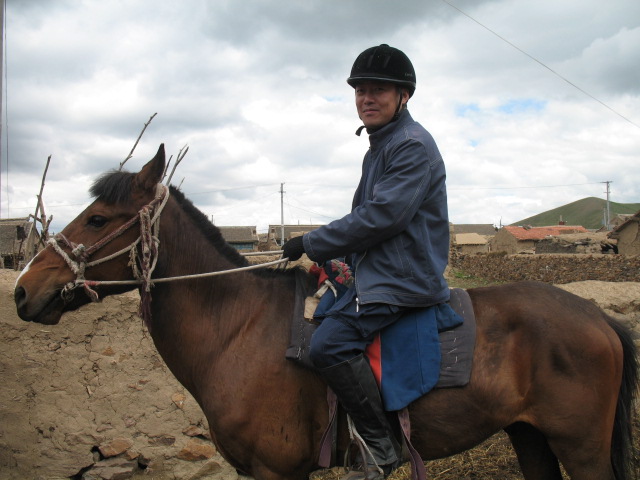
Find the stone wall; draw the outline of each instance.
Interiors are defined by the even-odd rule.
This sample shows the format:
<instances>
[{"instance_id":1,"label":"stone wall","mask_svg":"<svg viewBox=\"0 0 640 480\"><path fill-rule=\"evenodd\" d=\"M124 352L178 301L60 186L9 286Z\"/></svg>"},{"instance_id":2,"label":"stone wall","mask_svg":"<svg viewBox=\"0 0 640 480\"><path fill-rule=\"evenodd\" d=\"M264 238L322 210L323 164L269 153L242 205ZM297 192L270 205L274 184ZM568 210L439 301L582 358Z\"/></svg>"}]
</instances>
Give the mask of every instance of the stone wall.
<instances>
[{"instance_id":1,"label":"stone wall","mask_svg":"<svg viewBox=\"0 0 640 480\"><path fill-rule=\"evenodd\" d=\"M528 280L535 280L549 283L558 284L589 280L595 280L613 282L640 282L640 256L631 256L607 254L583 255L579 254L555 255L508 255L502 252L497 253L466 255L455 255L451 260L452 267L463 271L467 274L492 280L506 282Z\"/></svg>"}]
</instances>

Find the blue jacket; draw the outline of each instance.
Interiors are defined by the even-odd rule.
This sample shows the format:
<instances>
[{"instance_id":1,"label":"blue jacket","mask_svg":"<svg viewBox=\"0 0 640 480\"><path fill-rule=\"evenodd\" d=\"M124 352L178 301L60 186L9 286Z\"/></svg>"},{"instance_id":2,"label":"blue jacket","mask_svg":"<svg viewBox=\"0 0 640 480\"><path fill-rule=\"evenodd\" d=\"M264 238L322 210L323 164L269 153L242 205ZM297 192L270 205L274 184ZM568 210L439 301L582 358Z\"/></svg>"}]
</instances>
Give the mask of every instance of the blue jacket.
<instances>
[{"instance_id":1,"label":"blue jacket","mask_svg":"<svg viewBox=\"0 0 640 480\"><path fill-rule=\"evenodd\" d=\"M449 289L443 275L448 261L449 243L449 228L444 163L432 136L418 123L414 121L407 110L403 110L397 120L386 125L369 136L370 148L364 158L361 180L354 196L351 213L303 236L305 251L310 259L319 262L350 255L349 261L355 273L355 285L359 304L384 303L403 306L422 307L444 302L449 299Z\"/></svg>"}]
</instances>

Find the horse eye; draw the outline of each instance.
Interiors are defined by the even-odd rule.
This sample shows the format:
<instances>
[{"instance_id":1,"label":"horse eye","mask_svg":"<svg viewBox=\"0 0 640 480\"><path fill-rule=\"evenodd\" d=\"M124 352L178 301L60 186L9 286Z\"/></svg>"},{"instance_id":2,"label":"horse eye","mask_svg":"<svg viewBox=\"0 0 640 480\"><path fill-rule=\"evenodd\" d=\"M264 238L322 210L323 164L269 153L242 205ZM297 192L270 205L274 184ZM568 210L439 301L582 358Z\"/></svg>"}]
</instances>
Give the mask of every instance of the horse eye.
<instances>
[{"instance_id":1,"label":"horse eye","mask_svg":"<svg viewBox=\"0 0 640 480\"><path fill-rule=\"evenodd\" d=\"M107 222L108 221L106 217L98 215L94 215L89 218L87 224L93 227L99 228L104 226Z\"/></svg>"}]
</instances>

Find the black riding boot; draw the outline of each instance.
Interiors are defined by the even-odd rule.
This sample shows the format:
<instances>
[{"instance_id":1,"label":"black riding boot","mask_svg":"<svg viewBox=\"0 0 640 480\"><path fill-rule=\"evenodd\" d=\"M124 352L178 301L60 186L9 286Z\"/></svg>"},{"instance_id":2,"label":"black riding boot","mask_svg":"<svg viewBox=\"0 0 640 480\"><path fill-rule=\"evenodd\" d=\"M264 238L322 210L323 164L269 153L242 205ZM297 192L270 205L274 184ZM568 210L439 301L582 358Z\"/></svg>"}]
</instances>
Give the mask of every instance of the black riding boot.
<instances>
[{"instance_id":1,"label":"black riding boot","mask_svg":"<svg viewBox=\"0 0 640 480\"><path fill-rule=\"evenodd\" d=\"M371 458L367 458L364 462L367 466L359 475L352 473L348 475L349 479L381 480L401 464L401 447L394 435L384 410L377 383L369 364L365 357L361 354L355 358L321 370L323 376L353 421L358 432L365 442L379 467L383 470L384 474L379 472Z\"/></svg>"}]
</instances>

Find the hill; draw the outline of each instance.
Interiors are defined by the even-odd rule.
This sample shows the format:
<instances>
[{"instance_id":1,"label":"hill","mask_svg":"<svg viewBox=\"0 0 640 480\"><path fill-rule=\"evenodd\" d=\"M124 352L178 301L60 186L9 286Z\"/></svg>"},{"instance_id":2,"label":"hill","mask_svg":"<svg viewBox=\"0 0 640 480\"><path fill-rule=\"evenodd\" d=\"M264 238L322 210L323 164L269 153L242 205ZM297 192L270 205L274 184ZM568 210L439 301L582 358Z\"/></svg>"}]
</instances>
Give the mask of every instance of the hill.
<instances>
[{"instance_id":1,"label":"hill","mask_svg":"<svg viewBox=\"0 0 640 480\"><path fill-rule=\"evenodd\" d=\"M567 225L580 225L588 229L597 229L603 226L604 211L606 207L606 200L595 197L588 197L554 209L515 222L510 225L530 225L535 227L557 225L561 217ZM640 203L627 204L611 202L609 204L611 219L619 214L634 214L640 210Z\"/></svg>"}]
</instances>

